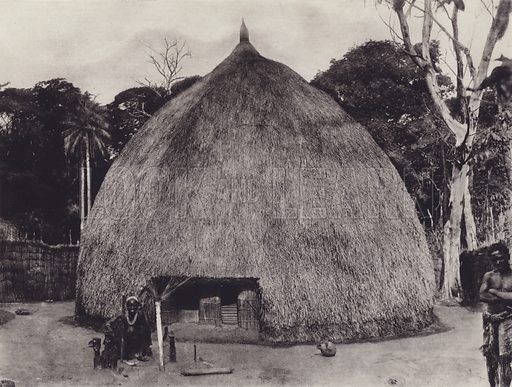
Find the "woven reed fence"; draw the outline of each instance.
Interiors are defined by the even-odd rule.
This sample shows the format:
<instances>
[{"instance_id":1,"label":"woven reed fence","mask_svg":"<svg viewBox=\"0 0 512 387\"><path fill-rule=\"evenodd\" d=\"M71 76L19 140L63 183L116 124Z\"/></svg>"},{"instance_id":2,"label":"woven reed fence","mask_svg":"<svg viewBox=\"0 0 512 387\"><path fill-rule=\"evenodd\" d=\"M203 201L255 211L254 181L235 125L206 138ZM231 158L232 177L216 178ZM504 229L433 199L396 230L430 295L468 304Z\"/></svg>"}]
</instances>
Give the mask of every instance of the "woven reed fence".
<instances>
[{"instance_id":1,"label":"woven reed fence","mask_svg":"<svg viewBox=\"0 0 512 387\"><path fill-rule=\"evenodd\" d=\"M72 245L49 246L42 242L21 240L22 241L10 241L0 240L0 302L15 302L49 300L62 300L73 299L75 295L76 269L79 247Z\"/></svg>"}]
</instances>

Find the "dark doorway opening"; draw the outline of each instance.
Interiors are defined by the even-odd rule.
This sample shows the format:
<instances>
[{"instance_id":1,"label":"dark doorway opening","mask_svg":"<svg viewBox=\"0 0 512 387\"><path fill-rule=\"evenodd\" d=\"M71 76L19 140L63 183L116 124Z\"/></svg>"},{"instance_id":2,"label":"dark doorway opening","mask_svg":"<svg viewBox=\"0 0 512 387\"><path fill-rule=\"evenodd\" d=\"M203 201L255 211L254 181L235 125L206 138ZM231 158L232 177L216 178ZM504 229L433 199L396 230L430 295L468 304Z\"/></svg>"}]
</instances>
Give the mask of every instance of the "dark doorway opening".
<instances>
[{"instance_id":1,"label":"dark doorway opening","mask_svg":"<svg viewBox=\"0 0 512 387\"><path fill-rule=\"evenodd\" d=\"M222 325L239 325L240 294L250 291L255 292L259 289L258 279L254 278L202 278L192 278L187 282L175 290L170 300L162 304L162 311L168 323L176 322L189 323L199 323L219 326Z\"/></svg>"}]
</instances>

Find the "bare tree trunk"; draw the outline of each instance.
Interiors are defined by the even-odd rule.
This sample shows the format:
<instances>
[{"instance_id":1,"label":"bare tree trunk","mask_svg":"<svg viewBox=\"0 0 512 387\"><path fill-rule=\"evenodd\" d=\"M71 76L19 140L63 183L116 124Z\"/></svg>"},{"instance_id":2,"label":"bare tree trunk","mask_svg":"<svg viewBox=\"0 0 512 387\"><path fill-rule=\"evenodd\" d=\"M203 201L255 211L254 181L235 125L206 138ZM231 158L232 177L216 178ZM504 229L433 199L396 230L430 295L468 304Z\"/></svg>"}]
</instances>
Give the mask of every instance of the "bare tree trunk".
<instances>
[{"instance_id":1,"label":"bare tree trunk","mask_svg":"<svg viewBox=\"0 0 512 387\"><path fill-rule=\"evenodd\" d=\"M448 219L446 214L449 214L449 180L447 168L447 163L446 156L445 145L443 142L441 146L442 172L443 170L442 190L441 209L439 217L439 226L443 226Z\"/></svg>"},{"instance_id":2,"label":"bare tree trunk","mask_svg":"<svg viewBox=\"0 0 512 387\"><path fill-rule=\"evenodd\" d=\"M464 217L466 233L466 241L468 250L473 250L477 249L477 236L476 225L473 213L471 201L471 196L469 187L471 182L471 172L468 175L468 180L466 184L464 195Z\"/></svg>"},{"instance_id":3,"label":"bare tree trunk","mask_svg":"<svg viewBox=\"0 0 512 387\"><path fill-rule=\"evenodd\" d=\"M80 231L82 231L83 230L85 221L84 222L85 216L85 178L84 157L82 152L80 156L79 178L80 192L79 196L80 206Z\"/></svg>"},{"instance_id":4,"label":"bare tree trunk","mask_svg":"<svg viewBox=\"0 0 512 387\"><path fill-rule=\"evenodd\" d=\"M464 210L464 195L466 191L468 181L467 177L468 167L466 163L460 169L454 165L452 173L450 196L449 202L450 212L450 216L444 226L443 255L444 255L444 279L442 287L442 299L448 299L454 296L453 292L458 292L460 288L459 256L461 237L461 222Z\"/></svg>"},{"instance_id":5,"label":"bare tree trunk","mask_svg":"<svg viewBox=\"0 0 512 387\"><path fill-rule=\"evenodd\" d=\"M499 0L481 57L480 65L475 69L471 55L470 50L459 41L458 10L454 10L451 18L453 35L434 17L433 5L437 2L433 0L422 0L423 7L412 2L407 2L403 0L392 0L391 4L398 17L403 42L412 59L425 73L425 80L434 105L438 113L455 137L455 144L464 156L470 155L474 137L476 133L482 90L474 90L470 96L467 110L463 122L459 122L443 99L435 70L430 55L432 29L434 22L449 38L453 43L456 55L458 75L461 80L461 61L465 57L473 85L481 85L487 74L492 55L496 42L502 38L508 24L511 4L511 0ZM468 244L472 245L476 244L476 239L473 235L474 218L470 214L471 209L468 182L468 170L467 161L462 158L459 162L459 167L454 167L451 180L450 207L451 211L449 217L444 226L445 234L443 248L445 259L444 264L443 297L451 297L452 293L456 292L460 284L459 261L461 222L463 214L469 227ZM423 12L422 38L421 53L416 50L412 42L408 20L408 13L403 9L407 3ZM459 98L465 96L465 91L461 82L457 82Z\"/></svg>"},{"instance_id":6,"label":"bare tree trunk","mask_svg":"<svg viewBox=\"0 0 512 387\"><path fill-rule=\"evenodd\" d=\"M86 217L88 217L92 205L91 200L91 176L90 155L90 147L89 138L86 138L86 142L85 146L86 150L86 156L85 160L86 164L86 168L87 188L87 208Z\"/></svg>"}]
</instances>

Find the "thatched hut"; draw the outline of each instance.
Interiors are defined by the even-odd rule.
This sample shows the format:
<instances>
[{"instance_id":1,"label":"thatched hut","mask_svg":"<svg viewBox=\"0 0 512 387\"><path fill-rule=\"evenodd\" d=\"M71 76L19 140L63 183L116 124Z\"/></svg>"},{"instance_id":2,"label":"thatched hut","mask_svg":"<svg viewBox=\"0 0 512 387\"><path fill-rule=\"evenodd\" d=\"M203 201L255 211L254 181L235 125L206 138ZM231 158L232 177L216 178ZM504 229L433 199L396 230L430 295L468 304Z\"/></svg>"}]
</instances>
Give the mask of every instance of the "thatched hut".
<instances>
[{"instance_id":1,"label":"thatched hut","mask_svg":"<svg viewBox=\"0 0 512 387\"><path fill-rule=\"evenodd\" d=\"M258 310L254 315L265 338L278 342L303 342L326 338L337 341L402 334L429 325L432 317L434 274L424 234L404 185L390 161L364 128L353 120L326 94L312 87L299 75L283 64L264 58L249 42L247 30L242 27L241 40L231 54L211 72L167 104L151 118L127 145L108 173L97 197L82 239L78 268L77 313L108 317L120 312L120 295L135 292L152 277L183 276L195 279L176 292L171 308L186 321L196 321L199 304L204 305L203 315L211 312L211 321L219 322L219 306L229 322L235 321L236 307L250 300L258 300Z\"/></svg>"}]
</instances>

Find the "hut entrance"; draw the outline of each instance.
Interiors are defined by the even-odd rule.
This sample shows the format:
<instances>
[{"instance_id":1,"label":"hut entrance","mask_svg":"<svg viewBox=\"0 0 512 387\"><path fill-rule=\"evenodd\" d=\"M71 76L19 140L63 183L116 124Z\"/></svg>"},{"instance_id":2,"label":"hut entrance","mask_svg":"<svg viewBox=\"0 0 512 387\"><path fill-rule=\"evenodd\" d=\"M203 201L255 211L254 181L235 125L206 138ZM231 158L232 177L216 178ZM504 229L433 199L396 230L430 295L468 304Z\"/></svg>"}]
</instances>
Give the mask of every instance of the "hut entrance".
<instances>
[{"instance_id":1,"label":"hut entrance","mask_svg":"<svg viewBox=\"0 0 512 387\"><path fill-rule=\"evenodd\" d=\"M257 295L258 285L257 279L249 278L245 279L223 278L219 279L203 278L193 278L176 290L170 300L162 304L162 316L165 323L170 324L175 322L182 323L198 323L203 325L222 326L239 326L245 329L259 329L259 303Z\"/></svg>"},{"instance_id":2,"label":"hut entrance","mask_svg":"<svg viewBox=\"0 0 512 387\"><path fill-rule=\"evenodd\" d=\"M220 297L221 305L220 307L222 324L227 325L238 325L238 317L237 302L239 290L236 286L225 284L227 285L221 286L221 293Z\"/></svg>"}]
</instances>

